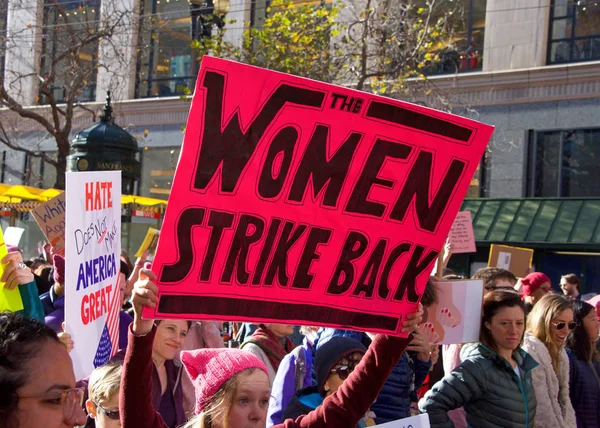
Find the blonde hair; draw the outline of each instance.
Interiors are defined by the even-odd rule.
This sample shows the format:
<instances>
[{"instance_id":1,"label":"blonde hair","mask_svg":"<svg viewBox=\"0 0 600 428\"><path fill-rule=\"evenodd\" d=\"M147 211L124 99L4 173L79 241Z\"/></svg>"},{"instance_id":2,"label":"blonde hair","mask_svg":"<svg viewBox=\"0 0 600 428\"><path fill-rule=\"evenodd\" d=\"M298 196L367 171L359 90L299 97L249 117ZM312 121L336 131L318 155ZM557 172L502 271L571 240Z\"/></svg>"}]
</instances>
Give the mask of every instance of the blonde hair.
<instances>
[{"instance_id":1,"label":"blonde hair","mask_svg":"<svg viewBox=\"0 0 600 428\"><path fill-rule=\"evenodd\" d=\"M232 407L235 394L238 384L238 379L241 374L249 375L260 369L254 368L249 368L235 375L223 384L203 409L201 413L191 419L184 425L180 428L236 428L229 426L228 417Z\"/></svg>"},{"instance_id":2,"label":"blonde hair","mask_svg":"<svg viewBox=\"0 0 600 428\"><path fill-rule=\"evenodd\" d=\"M551 357L553 367L556 373L558 370L559 354L561 349L553 342L551 332L551 321L567 309L572 309L572 303L568 300L560 295L556 294L547 294L535 304L527 319L527 329L531 334L544 343L548 350Z\"/></svg>"},{"instance_id":3,"label":"blonde hair","mask_svg":"<svg viewBox=\"0 0 600 428\"><path fill-rule=\"evenodd\" d=\"M96 404L103 403L110 400L113 396L119 392L121 378L122 366L119 362L110 362L95 369L90 376L88 387L89 399Z\"/></svg>"}]
</instances>

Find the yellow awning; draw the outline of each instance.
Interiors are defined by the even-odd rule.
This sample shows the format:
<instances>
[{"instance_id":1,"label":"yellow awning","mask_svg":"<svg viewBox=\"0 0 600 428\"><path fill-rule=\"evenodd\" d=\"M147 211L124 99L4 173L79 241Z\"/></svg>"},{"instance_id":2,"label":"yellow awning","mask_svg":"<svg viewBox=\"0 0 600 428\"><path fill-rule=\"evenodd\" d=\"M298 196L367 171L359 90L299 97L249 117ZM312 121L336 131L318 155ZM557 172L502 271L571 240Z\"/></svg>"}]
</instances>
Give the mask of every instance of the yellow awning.
<instances>
[{"instance_id":1,"label":"yellow awning","mask_svg":"<svg viewBox=\"0 0 600 428\"><path fill-rule=\"evenodd\" d=\"M11 203L18 203L23 200L32 201L45 202L50 199L55 197L64 191L60 190L54 189L41 189L20 185L14 185L0 184L0 202ZM134 203L144 206L166 205L168 201L160 199L150 198L132 195L122 195L121 200L121 204L124 205Z\"/></svg>"}]
</instances>

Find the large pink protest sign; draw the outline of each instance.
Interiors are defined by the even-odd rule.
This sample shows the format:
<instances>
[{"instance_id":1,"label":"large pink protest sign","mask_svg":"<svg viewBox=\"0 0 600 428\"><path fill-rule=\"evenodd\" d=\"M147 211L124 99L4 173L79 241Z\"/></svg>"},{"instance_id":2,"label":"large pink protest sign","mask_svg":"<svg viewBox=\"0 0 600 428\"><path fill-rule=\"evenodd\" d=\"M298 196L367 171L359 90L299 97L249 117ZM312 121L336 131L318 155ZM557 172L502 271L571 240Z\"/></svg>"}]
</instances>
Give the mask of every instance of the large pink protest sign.
<instances>
[{"instance_id":1,"label":"large pink protest sign","mask_svg":"<svg viewBox=\"0 0 600 428\"><path fill-rule=\"evenodd\" d=\"M144 312L147 318L209 319L339 326L392 334L400 332L402 316L414 309L494 128L453 115L383 97L214 58L204 57L186 128L186 134L152 270L157 274L160 291L158 308Z\"/></svg>"}]
</instances>

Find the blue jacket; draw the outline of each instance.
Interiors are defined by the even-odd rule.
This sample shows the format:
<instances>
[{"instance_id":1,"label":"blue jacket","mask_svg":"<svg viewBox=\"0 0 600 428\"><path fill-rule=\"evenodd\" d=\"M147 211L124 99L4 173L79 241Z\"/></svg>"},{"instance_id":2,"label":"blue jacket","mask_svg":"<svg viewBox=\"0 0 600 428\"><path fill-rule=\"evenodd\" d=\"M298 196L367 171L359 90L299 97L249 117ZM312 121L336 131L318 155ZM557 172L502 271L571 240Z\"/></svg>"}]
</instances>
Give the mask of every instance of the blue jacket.
<instances>
[{"instance_id":1,"label":"blue jacket","mask_svg":"<svg viewBox=\"0 0 600 428\"><path fill-rule=\"evenodd\" d=\"M597 362L591 363L578 359L575 353L567 349L570 366L570 397L576 416L577 428L600 428L600 383L599 379L600 375L600 364Z\"/></svg>"},{"instance_id":2,"label":"blue jacket","mask_svg":"<svg viewBox=\"0 0 600 428\"><path fill-rule=\"evenodd\" d=\"M419 402L419 412L428 414L431 428L450 428L455 426L448 416L448 411L462 407L465 409L468 428L533 428L537 404L531 372L539 364L528 354L519 348L513 354L519 368L519 376L506 360L484 345L480 344L463 346L460 358L464 361L448 375L434 385Z\"/></svg>"},{"instance_id":3,"label":"blue jacket","mask_svg":"<svg viewBox=\"0 0 600 428\"><path fill-rule=\"evenodd\" d=\"M412 401L417 401L416 391L422 384L430 371L431 363L419 361L413 353L405 352L402 357L386 381L376 401L371 407L376 416L375 420L377 425L409 417L410 413L410 405ZM344 330L329 328L323 328L319 331L313 347L313 352L318 352L319 347L325 343L332 337L336 336L351 337L363 343L367 348L372 341L365 333L348 330Z\"/></svg>"}]
</instances>

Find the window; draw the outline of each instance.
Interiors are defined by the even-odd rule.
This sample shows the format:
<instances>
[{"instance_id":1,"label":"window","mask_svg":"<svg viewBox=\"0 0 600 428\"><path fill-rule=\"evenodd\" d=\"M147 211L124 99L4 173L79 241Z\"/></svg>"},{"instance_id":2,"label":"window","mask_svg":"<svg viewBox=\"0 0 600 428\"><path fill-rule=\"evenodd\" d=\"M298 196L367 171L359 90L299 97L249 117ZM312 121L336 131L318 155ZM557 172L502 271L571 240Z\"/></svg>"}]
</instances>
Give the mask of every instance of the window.
<instances>
[{"instance_id":1,"label":"window","mask_svg":"<svg viewBox=\"0 0 600 428\"><path fill-rule=\"evenodd\" d=\"M190 11L191 3L185 0L143 0L141 4L140 43L138 50L138 66L136 94L137 98L183 95L193 89L193 81L191 77L191 60L193 56L191 45L191 16Z\"/></svg>"},{"instance_id":2,"label":"window","mask_svg":"<svg viewBox=\"0 0 600 428\"><path fill-rule=\"evenodd\" d=\"M600 59L600 2L587 0L553 0L551 9L548 50L548 63L552 64L595 60Z\"/></svg>"},{"instance_id":3,"label":"window","mask_svg":"<svg viewBox=\"0 0 600 428\"><path fill-rule=\"evenodd\" d=\"M530 155L528 179L529 196L538 197L600 197L600 128L592 129L561 130L547 131L532 131L530 135Z\"/></svg>"},{"instance_id":4,"label":"window","mask_svg":"<svg viewBox=\"0 0 600 428\"><path fill-rule=\"evenodd\" d=\"M447 36L445 41L433 49L439 56L439 61L427 70L426 74L431 75L482 70L486 12L486 0L443 0L433 9L431 23L442 19L447 30Z\"/></svg>"},{"instance_id":5,"label":"window","mask_svg":"<svg viewBox=\"0 0 600 428\"><path fill-rule=\"evenodd\" d=\"M26 155L25 159L23 177L23 184L29 186L37 188L46 189L53 188L56 182L56 168L39 157L37 157ZM57 152L46 152L47 155L56 160Z\"/></svg>"},{"instance_id":6,"label":"window","mask_svg":"<svg viewBox=\"0 0 600 428\"><path fill-rule=\"evenodd\" d=\"M140 188L140 195L142 196L163 199L169 195L172 186L175 170L179 157L181 147L165 147L157 148L145 147L142 153L142 172Z\"/></svg>"},{"instance_id":7,"label":"window","mask_svg":"<svg viewBox=\"0 0 600 428\"><path fill-rule=\"evenodd\" d=\"M98 50L99 44L97 39L91 37L98 28L98 24L100 17L100 0L52 1L46 0L44 7L41 65L40 80L49 79L50 86L49 91L57 102L64 102L69 95L70 89L75 81L90 82L84 85L74 85L76 102L95 101ZM48 103L48 94L40 93L40 104ZM78 44L82 45L81 49L72 51L73 55L69 55L70 51Z\"/></svg>"}]
</instances>

